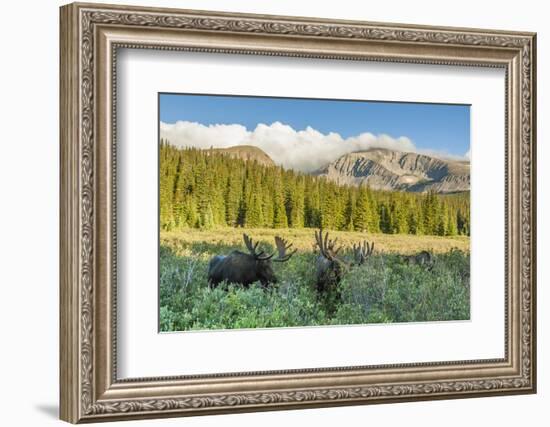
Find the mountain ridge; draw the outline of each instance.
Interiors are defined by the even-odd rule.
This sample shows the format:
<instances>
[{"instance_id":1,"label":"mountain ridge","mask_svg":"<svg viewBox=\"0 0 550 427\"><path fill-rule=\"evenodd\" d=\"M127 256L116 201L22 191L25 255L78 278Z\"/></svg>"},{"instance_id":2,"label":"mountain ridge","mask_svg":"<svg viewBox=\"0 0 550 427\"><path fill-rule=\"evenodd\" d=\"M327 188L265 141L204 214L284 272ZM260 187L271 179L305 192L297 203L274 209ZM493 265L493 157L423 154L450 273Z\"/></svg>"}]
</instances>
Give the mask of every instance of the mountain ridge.
<instances>
[{"instance_id":1,"label":"mountain ridge","mask_svg":"<svg viewBox=\"0 0 550 427\"><path fill-rule=\"evenodd\" d=\"M344 155L317 171L315 175L322 176L341 185L368 185L375 190L423 192L432 191L439 193L452 193L470 190L470 167L469 162L463 161L447 160L423 154L378 148L369 150L353 152Z\"/></svg>"}]
</instances>

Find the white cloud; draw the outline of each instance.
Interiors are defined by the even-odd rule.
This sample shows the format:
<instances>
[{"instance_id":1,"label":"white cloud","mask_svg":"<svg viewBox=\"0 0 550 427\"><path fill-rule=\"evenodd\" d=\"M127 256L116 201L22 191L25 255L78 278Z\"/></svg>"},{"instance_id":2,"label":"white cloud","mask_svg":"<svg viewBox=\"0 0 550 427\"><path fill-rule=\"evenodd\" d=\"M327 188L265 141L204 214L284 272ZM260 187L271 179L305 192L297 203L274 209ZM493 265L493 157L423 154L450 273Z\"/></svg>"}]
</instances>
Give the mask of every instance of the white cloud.
<instances>
[{"instance_id":1,"label":"white cloud","mask_svg":"<svg viewBox=\"0 0 550 427\"><path fill-rule=\"evenodd\" d=\"M464 158L468 160L470 160L470 157L471 149L467 149L469 150L464 154Z\"/></svg>"},{"instance_id":2,"label":"white cloud","mask_svg":"<svg viewBox=\"0 0 550 427\"><path fill-rule=\"evenodd\" d=\"M356 151L362 151L374 148L384 148L408 152L425 152L417 149L411 140L404 136L396 138L383 134L377 136L367 132L352 137L344 138L337 133L324 134L310 127L303 130L296 131L292 127L276 121L270 125L260 124L252 131L247 130L244 126L237 124L219 124L206 126L197 122L179 121L173 124L161 122L160 128L161 138L167 139L171 144L178 147L217 148L225 148L238 145L249 145L258 147L268 154L275 163L284 167L306 172L314 171L345 154ZM437 157L452 157L440 152Z\"/></svg>"}]
</instances>

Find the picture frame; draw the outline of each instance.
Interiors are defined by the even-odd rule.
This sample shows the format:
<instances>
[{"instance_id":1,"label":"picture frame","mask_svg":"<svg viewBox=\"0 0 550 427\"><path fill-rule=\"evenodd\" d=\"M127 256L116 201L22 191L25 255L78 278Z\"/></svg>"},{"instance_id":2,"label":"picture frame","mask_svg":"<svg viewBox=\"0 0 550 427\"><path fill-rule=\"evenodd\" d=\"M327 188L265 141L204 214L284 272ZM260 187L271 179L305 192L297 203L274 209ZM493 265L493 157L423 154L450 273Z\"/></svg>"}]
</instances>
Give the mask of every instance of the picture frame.
<instances>
[{"instance_id":1,"label":"picture frame","mask_svg":"<svg viewBox=\"0 0 550 427\"><path fill-rule=\"evenodd\" d=\"M536 38L535 33L409 25L122 6L75 3L60 8L60 163L60 418L71 423L304 408L532 393L536 393ZM117 53L123 49L295 58L314 58L322 62L328 60L498 68L504 70L505 127L504 204L504 303L504 357L484 359L305 368L231 373L219 372L202 375L118 378L117 346L122 341L117 328L117 261L121 248L117 246L117 170L120 160L117 148Z\"/></svg>"}]
</instances>

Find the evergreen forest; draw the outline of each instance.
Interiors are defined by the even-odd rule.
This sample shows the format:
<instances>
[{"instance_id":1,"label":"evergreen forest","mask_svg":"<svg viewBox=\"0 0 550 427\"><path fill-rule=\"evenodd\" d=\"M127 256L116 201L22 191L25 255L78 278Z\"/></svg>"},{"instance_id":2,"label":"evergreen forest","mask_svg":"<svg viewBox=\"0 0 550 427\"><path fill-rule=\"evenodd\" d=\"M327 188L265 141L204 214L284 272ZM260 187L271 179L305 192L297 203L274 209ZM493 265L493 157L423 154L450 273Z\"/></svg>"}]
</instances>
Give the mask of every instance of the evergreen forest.
<instances>
[{"instance_id":1,"label":"evergreen forest","mask_svg":"<svg viewBox=\"0 0 550 427\"><path fill-rule=\"evenodd\" d=\"M323 177L306 174L276 166L267 166L254 161L246 161L223 153L193 148L176 148L165 140L161 140L159 181L160 187L160 226L162 231L176 231L188 228L208 229L220 227L273 228L311 228L378 233L447 236L470 235L470 192L444 195L432 193L417 193L393 191L377 191L364 186L339 185Z\"/></svg>"}]
</instances>

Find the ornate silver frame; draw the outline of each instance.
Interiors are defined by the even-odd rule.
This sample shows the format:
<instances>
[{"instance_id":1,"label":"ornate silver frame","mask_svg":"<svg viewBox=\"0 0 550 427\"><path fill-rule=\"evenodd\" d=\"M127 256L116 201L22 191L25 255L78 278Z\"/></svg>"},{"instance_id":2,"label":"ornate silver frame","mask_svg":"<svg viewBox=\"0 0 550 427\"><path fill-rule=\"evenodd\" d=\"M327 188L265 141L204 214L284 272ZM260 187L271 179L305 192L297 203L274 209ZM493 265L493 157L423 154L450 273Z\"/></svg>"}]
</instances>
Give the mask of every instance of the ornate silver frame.
<instances>
[{"instance_id":1,"label":"ornate silver frame","mask_svg":"<svg viewBox=\"0 0 550 427\"><path fill-rule=\"evenodd\" d=\"M90 4L73 4L61 7L60 133L61 137L60 300L60 418L73 423L82 422L376 403L536 392L536 282L535 84L536 34L527 33L298 18ZM505 355L503 359L414 364L262 372L186 377L118 380L116 374L116 265L115 152L116 52L118 47L344 59L500 67L506 70L506 216L506 324Z\"/></svg>"}]
</instances>

